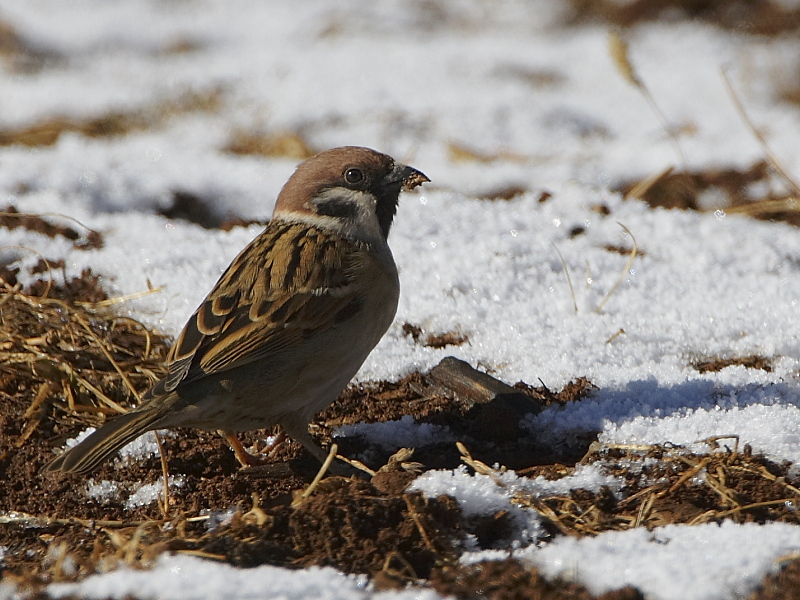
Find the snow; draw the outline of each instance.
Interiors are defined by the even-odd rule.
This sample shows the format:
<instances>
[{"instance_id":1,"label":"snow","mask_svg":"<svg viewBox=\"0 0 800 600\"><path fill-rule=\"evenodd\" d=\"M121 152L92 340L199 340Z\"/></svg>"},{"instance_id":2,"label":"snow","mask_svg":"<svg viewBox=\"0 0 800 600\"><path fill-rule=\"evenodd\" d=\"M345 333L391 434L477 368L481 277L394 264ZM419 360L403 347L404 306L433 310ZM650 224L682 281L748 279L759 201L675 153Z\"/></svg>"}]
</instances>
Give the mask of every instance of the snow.
<instances>
[{"instance_id":1,"label":"snow","mask_svg":"<svg viewBox=\"0 0 800 600\"><path fill-rule=\"evenodd\" d=\"M655 528L652 532L642 528L625 531L604 532L597 536L583 538L561 537L542 547L532 546L511 552L494 550L464 553L461 563L469 564L483 560L500 560L510 555L524 562L534 565L547 577L579 582L596 595L628 585L635 586L647 597L668 600L723 600L746 597L765 576L776 571L781 562L795 557L800 547L800 531L798 527L782 523L736 525L730 521L721 524L675 525Z\"/></svg>"},{"instance_id":2,"label":"snow","mask_svg":"<svg viewBox=\"0 0 800 600\"><path fill-rule=\"evenodd\" d=\"M468 520L476 516L490 516L505 510L511 517L516 531L512 539L506 541L510 547L534 546L546 537L538 513L532 509L523 508L511 500L517 495L542 496L568 494L571 489L583 489L596 492L604 485L614 492L619 492L622 486L622 480L601 473L600 469L592 465L579 465L573 474L551 482L540 476L533 479L518 476L512 470L493 476L478 474L469 475L463 466L454 471L429 471L417 478L409 487L409 491L419 491L431 499L445 494L456 499L464 517ZM495 553L478 551L465 554L462 558L465 562L473 562L481 558L497 557Z\"/></svg>"},{"instance_id":3,"label":"snow","mask_svg":"<svg viewBox=\"0 0 800 600\"><path fill-rule=\"evenodd\" d=\"M91 266L114 296L160 289L123 305L129 315L174 336L234 255L259 232L259 226L218 231L158 216L179 190L208 199L215 214L266 220L278 190L297 164L293 160L231 155L223 151L234 132L298 132L315 148L351 144L373 146L424 171L433 182L402 200L390 240L400 271L402 293L396 322L357 375L359 380L395 379L454 354L509 382L542 380L553 390L582 375L599 388L589 399L546 410L523 423L532 433L555 441L577 430L598 430L600 443L693 444L710 436L731 434L775 460L800 460L800 340L800 231L789 226L727 214L654 210L609 191L619 182L640 180L682 161L645 99L613 67L605 26L562 27L569 9L548 0L462 1L424 2L225 1L105 3L100 0L0 2L0 17L45 59L41 66L16 70L12 58L1 61L0 129L21 128L58 116L84 120L115 112L146 113L193 96L215 97L220 109L189 111L119 137L93 138L67 132L51 147L0 146L0 205L15 204L21 211L63 213L104 234L104 248L90 251L20 229L3 231L0 259L31 266L42 256L64 258L69 276ZM543 539L538 518L508 501L515 491L537 494L615 484L590 466L556 483L503 474L502 483L463 471L426 473L413 485L428 494L452 493L469 515L511 509L519 529L506 550L465 554L464 561L480 560L512 551L550 575L570 576L598 592L632 583L656 600L744 597L781 556L799 549L800 528L783 524L702 526L606 533L591 539ZM724 32L706 23L679 21L637 25L627 32L632 64L679 135L681 150L692 169L748 166L764 155L737 113L719 74L724 67L749 114L791 173L800 177L799 110L778 97L800 66L797 39ZM266 566L246 571L180 555L162 558L149 573L122 569L71 585L52 585L49 592L90 597L192 598L249 597L357 599L374 596L363 580L320 568L292 572ZM363 435L397 447L417 445L437 433L401 419L398 423L342 427L337 435ZM753 354L773 358L772 372L734 367L702 375L689 365L695 360ZM406 321L432 333L456 331L470 338L463 346L435 349L419 346L401 331ZM599 312L629 258L603 249L605 245L631 246L622 224L632 233L642 252ZM511 183L530 191L510 201L485 201L476 198ZM452 160L452 144L498 159L483 162ZM382 597L437 598L432 591L380 593ZM109 482L97 482L90 494L122 493ZM559 251L575 290L576 313ZM707 195L702 204L716 208L720 199Z\"/></svg>"},{"instance_id":4,"label":"snow","mask_svg":"<svg viewBox=\"0 0 800 600\"><path fill-rule=\"evenodd\" d=\"M162 555L153 570L145 571L122 568L110 573L94 577L76 585L54 584L48 587L49 594L57 598L73 594L87 598L121 598L129 595L146 600L160 598L181 598L189 600L202 600L208 598L235 598L243 600L264 598L265 593L277 600L288 600L294 598L318 598L322 600L358 600L370 598L385 600L435 600L441 597L431 591L419 590L377 593L370 591L364 576L346 576L330 568L311 567L300 572L268 566L246 569L237 569L228 565L182 555L168 556Z\"/></svg>"},{"instance_id":5,"label":"snow","mask_svg":"<svg viewBox=\"0 0 800 600\"><path fill-rule=\"evenodd\" d=\"M638 587L645 596L667 600L721 600L747 596L766 574L774 572L779 559L796 553L800 547L800 528L782 523L734 525L731 521L720 525L710 524L695 526L671 525L648 531L642 528L624 532L608 532L593 538L561 538L539 550L523 553L547 576L579 580L593 593L598 594L629 584Z\"/></svg>"},{"instance_id":6,"label":"snow","mask_svg":"<svg viewBox=\"0 0 800 600\"><path fill-rule=\"evenodd\" d=\"M334 431L334 437L362 437L371 444L382 448L395 450L404 447L414 447L428 445L435 443L453 443L457 441L448 428L428 423L416 423L411 415L405 415L399 420L382 423L361 423L337 427Z\"/></svg>"},{"instance_id":7,"label":"snow","mask_svg":"<svg viewBox=\"0 0 800 600\"><path fill-rule=\"evenodd\" d=\"M132 484L124 485L120 482L105 480L96 482L91 478L87 483L85 491L86 497L103 503L111 499L118 498L125 492L127 496L125 503L127 510L153 503L163 496L163 476L156 482L144 485ZM118 452L117 457L121 460L117 463L120 465L154 455L158 452L158 446L156 438L156 432L150 431L122 447ZM95 431L94 427L89 427L74 438L68 439L65 444L65 448L71 448L75 446ZM168 481L170 489L176 489L183 486L184 481L183 477L170 477ZM175 433L169 430L158 430L158 434L164 438L173 437Z\"/></svg>"},{"instance_id":8,"label":"snow","mask_svg":"<svg viewBox=\"0 0 800 600\"><path fill-rule=\"evenodd\" d=\"M153 483L141 485L134 493L129 496L125 503L125 507L129 510L155 502L158 498L163 498L164 482L163 475L159 480ZM168 479L168 485L171 490L182 487L184 481L182 477L174 477L170 476Z\"/></svg>"}]
</instances>

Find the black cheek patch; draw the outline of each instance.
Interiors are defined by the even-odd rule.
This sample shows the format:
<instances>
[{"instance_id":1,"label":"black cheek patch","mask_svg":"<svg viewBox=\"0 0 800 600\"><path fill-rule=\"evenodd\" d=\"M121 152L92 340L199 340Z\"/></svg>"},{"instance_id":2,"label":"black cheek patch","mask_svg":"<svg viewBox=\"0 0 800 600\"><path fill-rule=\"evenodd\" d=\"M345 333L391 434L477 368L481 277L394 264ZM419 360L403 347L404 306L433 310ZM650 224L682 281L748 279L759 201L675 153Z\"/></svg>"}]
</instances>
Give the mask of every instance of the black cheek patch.
<instances>
[{"instance_id":1,"label":"black cheek patch","mask_svg":"<svg viewBox=\"0 0 800 600\"><path fill-rule=\"evenodd\" d=\"M337 218L348 219L355 219L358 214L358 206L353 202L336 197L315 202L316 214Z\"/></svg>"}]
</instances>

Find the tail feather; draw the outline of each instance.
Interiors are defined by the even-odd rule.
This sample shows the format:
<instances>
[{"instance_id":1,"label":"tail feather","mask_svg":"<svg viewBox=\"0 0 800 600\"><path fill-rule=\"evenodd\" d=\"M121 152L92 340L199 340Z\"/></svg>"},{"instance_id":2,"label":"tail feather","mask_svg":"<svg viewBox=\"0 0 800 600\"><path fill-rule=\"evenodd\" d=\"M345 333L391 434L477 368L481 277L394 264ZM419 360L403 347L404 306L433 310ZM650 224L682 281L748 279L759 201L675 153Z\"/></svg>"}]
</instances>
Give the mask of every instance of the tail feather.
<instances>
[{"instance_id":1,"label":"tail feather","mask_svg":"<svg viewBox=\"0 0 800 600\"><path fill-rule=\"evenodd\" d=\"M53 459L43 467L42 473L58 472L71 473L85 473L92 470L124 446L144 433L157 427L157 422L161 416L160 411L144 410L130 412L117 417L102 426L77 445Z\"/></svg>"}]
</instances>

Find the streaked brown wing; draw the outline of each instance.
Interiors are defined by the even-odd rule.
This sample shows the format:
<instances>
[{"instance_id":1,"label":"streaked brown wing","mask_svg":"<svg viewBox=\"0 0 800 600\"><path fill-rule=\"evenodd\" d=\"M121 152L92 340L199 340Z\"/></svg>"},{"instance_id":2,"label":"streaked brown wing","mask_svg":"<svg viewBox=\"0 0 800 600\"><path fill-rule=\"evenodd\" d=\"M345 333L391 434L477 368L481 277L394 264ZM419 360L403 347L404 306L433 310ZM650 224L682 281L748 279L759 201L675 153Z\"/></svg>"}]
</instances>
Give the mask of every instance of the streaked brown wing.
<instances>
[{"instance_id":1,"label":"streaked brown wing","mask_svg":"<svg viewBox=\"0 0 800 600\"><path fill-rule=\"evenodd\" d=\"M163 395L184 384L258 360L263 360L299 342L312 331L323 330L351 316L358 309L358 298L350 280L352 271L350 261L357 248L354 242L300 223L275 221L239 254L186 324L170 352L168 374L145 394L145 398Z\"/></svg>"},{"instance_id":2,"label":"streaked brown wing","mask_svg":"<svg viewBox=\"0 0 800 600\"><path fill-rule=\"evenodd\" d=\"M344 296L340 293L333 295L329 293L317 294L306 293L293 296L290 309L283 320L274 320L269 313L253 320L252 315L247 318L235 319L232 326L200 359L198 367L205 373L216 373L228 370L256 360L265 360L306 338L311 334L325 330L353 314L352 306L358 306L358 300L351 287ZM344 291L339 287L338 292Z\"/></svg>"}]
</instances>

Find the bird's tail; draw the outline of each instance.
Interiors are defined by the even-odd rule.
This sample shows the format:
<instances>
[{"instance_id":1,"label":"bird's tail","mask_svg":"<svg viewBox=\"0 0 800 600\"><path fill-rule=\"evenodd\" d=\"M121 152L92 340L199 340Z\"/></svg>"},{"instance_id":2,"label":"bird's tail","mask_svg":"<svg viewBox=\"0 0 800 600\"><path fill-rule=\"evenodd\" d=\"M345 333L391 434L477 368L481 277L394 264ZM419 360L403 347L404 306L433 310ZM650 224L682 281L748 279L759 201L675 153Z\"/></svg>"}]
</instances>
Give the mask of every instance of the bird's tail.
<instances>
[{"instance_id":1,"label":"bird's tail","mask_svg":"<svg viewBox=\"0 0 800 600\"><path fill-rule=\"evenodd\" d=\"M156 410L137 410L119 416L103 425L76 446L63 453L52 460L43 467L42 473L58 472L71 473L85 473L91 471L121 448L144 433L157 427L157 422L162 416L161 412Z\"/></svg>"}]
</instances>

